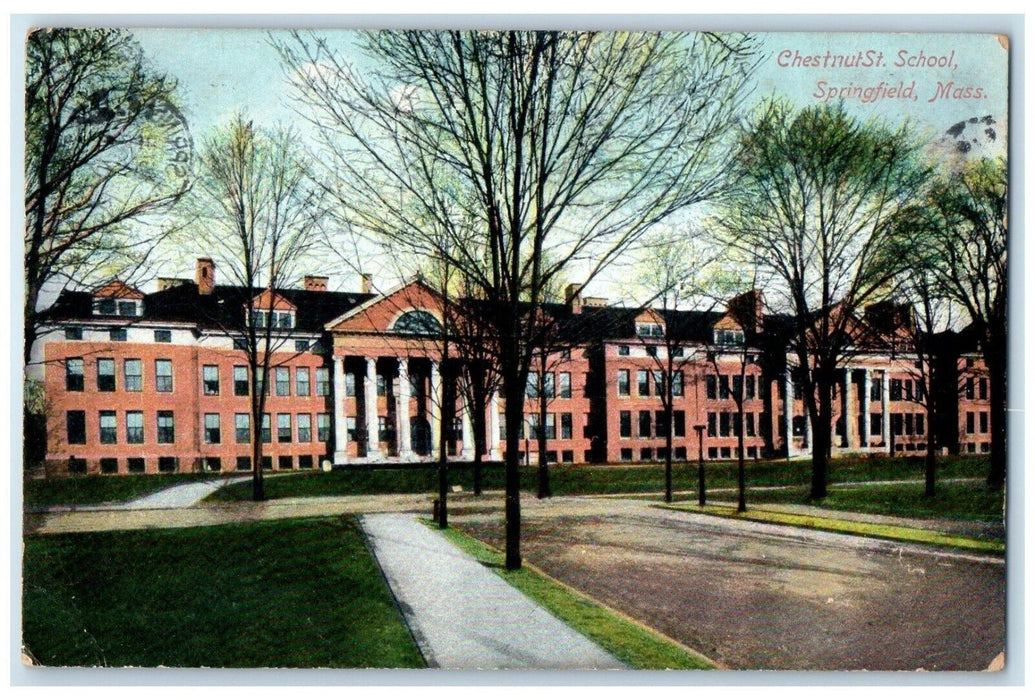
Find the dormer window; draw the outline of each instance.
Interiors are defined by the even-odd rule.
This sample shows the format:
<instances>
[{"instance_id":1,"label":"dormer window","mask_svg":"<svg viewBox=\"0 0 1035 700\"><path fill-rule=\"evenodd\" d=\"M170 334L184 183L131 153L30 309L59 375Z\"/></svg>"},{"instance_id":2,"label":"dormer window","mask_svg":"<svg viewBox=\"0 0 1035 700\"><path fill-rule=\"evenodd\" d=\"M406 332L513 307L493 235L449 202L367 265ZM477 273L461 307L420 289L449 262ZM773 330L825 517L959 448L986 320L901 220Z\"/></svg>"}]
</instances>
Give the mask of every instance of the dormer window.
<instances>
[{"instance_id":1,"label":"dormer window","mask_svg":"<svg viewBox=\"0 0 1035 700\"><path fill-rule=\"evenodd\" d=\"M294 328L294 313L291 311L280 311L252 310L252 322L255 328L264 329L269 325L273 328L279 330L288 330Z\"/></svg>"},{"instance_id":2,"label":"dormer window","mask_svg":"<svg viewBox=\"0 0 1035 700\"><path fill-rule=\"evenodd\" d=\"M664 330L662 325L658 323L636 323L636 335L642 338L647 337L660 338L664 337Z\"/></svg>"},{"instance_id":3,"label":"dormer window","mask_svg":"<svg viewBox=\"0 0 1035 700\"><path fill-rule=\"evenodd\" d=\"M743 345L745 341L744 333L742 330L724 329L714 329L714 342L718 345Z\"/></svg>"}]
</instances>

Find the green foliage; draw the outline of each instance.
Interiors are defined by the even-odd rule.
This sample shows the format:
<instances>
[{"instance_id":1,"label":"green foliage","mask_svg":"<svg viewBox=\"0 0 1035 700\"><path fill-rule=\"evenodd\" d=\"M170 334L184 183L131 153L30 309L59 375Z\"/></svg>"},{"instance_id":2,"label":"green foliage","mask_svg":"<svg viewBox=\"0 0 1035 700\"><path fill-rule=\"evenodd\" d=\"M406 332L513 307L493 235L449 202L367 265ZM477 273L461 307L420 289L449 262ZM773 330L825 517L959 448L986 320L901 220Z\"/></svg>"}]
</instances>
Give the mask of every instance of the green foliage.
<instances>
[{"instance_id":1,"label":"green foliage","mask_svg":"<svg viewBox=\"0 0 1035 700\"><path fill-rule=\"evenodd\" d=\"M423 662L354 521L328 518L290 520L214 527L30 537L25 541L23 621L24 646L37 662L45 665L110 666L349 668L421 667Z\"/></svg>"}]
</instances>

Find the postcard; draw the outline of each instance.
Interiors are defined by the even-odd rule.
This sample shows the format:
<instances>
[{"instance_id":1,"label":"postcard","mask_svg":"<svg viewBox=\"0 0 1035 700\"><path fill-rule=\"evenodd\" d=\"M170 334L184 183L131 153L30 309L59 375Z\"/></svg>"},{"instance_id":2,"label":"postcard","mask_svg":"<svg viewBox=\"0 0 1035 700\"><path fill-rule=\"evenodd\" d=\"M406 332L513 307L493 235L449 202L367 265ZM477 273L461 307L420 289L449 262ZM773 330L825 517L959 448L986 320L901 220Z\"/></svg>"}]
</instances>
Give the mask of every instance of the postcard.
<instances>
[{"instance_id":1,"label":"postcard","mask_svg":"<svg viewBox=\"0 0 1035 700\"><path fill-rule=\"evenodd\" d=\"M21 660L35 683L52 668L427 669L429 683L442 671L670 670L676 683L709 682L705 670L1002 672L1018 661L1007 647L1006 513L1013 504L1007 430L1007 302L1011 45L1008 33L718 32L574 27L355 30L33 27L24 41L24 235L22 498Z\"/></svg>"}]
</instances>

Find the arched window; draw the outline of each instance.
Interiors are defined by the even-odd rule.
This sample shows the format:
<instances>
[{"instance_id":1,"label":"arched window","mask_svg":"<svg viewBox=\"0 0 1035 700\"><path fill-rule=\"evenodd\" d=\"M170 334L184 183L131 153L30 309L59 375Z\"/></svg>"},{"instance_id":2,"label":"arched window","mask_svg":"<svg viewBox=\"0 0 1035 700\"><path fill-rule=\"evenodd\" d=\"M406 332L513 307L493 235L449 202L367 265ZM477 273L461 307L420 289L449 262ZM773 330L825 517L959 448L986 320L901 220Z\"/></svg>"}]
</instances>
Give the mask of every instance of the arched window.
<instances>
[{"instance_id":1,"label":"arched window","mask_svg":"<svg viewBox=\"0 0 1035 700\"><path fill-rule=\"evenodd\" d=\"M433 335L441 332L441 325L434 315L425 310L415 310L404 313L393 325L393 330L399 333L405 333L423 335Z\"/></svg>"}]
</instances>

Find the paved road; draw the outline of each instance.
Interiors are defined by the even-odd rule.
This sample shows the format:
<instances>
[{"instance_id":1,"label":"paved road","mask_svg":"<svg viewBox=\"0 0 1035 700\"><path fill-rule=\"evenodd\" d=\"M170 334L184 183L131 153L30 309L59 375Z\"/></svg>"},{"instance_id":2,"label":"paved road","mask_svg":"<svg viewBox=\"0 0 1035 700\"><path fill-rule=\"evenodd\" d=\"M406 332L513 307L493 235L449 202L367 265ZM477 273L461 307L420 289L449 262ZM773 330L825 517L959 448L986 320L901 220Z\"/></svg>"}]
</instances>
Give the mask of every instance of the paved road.
<instances>
[{"instance_id":1,"label":"paved road","mask_svg":"<svg viewBox=\"0 0 1035 700\"><path fill-rule=\"evenodd\" d=\"M1003 650L1005 641L1005 567L1002 557L974 555L852 536L662 510L636 501L554 498L547 502L524 499L522 547L524 557L553 576L679 640L729 668L808 670L986 670ZM473 511L452 515L454 525L470 528L493 544L502 545L502 526L498 515Z\"/></svg>"},{"instance_id":2,"label":"paved road","mask_svg":"<svg viewBox=\"0 0 1035 700\"><path fill-rule=\"evenodd\" d=\"M440 534L419 523L412 515L398 514L364 515L360 521L378 561L429 666L450 669L506 670L529 669L567 670L580 669L619 669L625 666L610 654L566 625L469 555L456 548Z\"/></svg>"}]
</instances>

